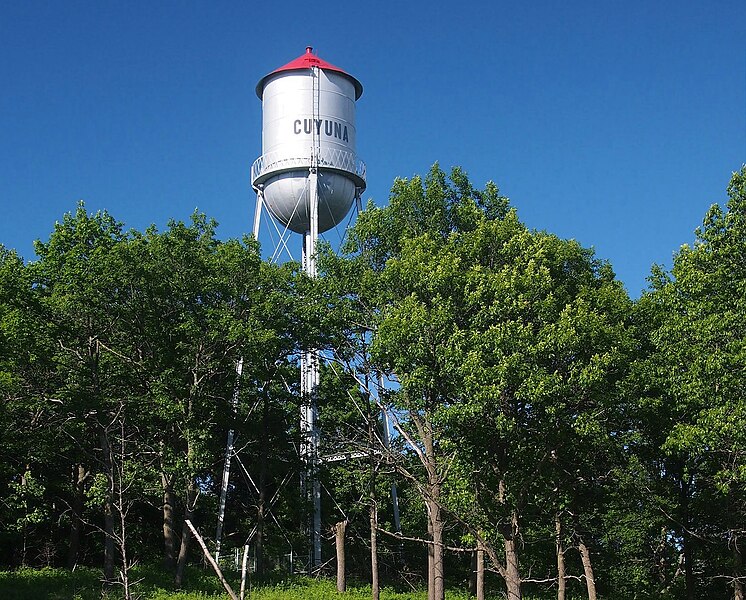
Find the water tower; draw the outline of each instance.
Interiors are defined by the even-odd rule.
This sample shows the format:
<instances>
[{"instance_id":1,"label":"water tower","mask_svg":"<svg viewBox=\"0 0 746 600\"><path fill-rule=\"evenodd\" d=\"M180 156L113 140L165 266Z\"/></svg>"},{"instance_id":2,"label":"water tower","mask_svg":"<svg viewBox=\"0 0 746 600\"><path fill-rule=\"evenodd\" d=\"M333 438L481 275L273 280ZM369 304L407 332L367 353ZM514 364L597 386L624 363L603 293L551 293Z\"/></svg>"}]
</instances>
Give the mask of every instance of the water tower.
<instances>
[{"instance_id":1,"label":"water tower","mask_svg":"<svg viewBox=\"0 0 746 600\"><path fill-rule=\"evenodd\" d=\"M257 197L253 232L257 239L263 206L284 230L278 243L283 245L286 232L302 233L302 264L306 273L313 277L317 275L315 258L318 235L342 222L366 186L365 164L356 157L355 104L362 94L362 85L358 80L341 69L322 60L308 46L304 54L262 78L256 86L256 93L261 100L263 113L262 154L252 165L251 178ZM304 463L302 487L315 506L311 528L311 567L321 564L321 531L320 484L317 476L319 436L316 424L317 408L315 398L319 380L318 352L308 349L301 356L301 458Z\"/></svg>"}]
</instances>

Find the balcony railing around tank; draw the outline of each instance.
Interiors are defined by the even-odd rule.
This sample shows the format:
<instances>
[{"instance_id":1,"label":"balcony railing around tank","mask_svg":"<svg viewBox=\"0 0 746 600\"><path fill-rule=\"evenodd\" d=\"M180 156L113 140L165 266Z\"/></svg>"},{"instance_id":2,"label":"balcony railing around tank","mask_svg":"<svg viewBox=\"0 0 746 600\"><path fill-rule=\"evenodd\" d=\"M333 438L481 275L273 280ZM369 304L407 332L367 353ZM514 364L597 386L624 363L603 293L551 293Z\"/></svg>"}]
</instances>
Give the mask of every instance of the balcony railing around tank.
<instances>
[{"instance_id":1,"label":"balcony railing around tank","mask_svg":"<svg viewBox=\"0 0 746 600\"><path fill-rule=\"evenodd\" d=\"M271 173L289 171L300 168L306 169L311 166L311 159L310 155L302 157L291 157L280 151L263 154L251 166L251 180L253 185L262 183ZM356 176L360 187L365 187L366 175L366 166L364 162L358 159L354 153L334 148L320 148L318 156L317 165L322 168L327 168L346 172Z\"/></svg>"}]
</instances>

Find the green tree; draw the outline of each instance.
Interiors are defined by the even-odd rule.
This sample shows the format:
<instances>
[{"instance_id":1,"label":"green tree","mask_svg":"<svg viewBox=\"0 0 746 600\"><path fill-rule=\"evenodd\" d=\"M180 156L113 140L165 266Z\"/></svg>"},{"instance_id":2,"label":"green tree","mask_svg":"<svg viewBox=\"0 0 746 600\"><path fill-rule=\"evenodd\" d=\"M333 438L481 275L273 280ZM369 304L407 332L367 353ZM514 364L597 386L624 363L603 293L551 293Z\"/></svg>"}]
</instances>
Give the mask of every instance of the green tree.
<instances>
[{"instance_id":1,"label":"green tree","mask_svg":"<svg viewBox=\"0 0 746 600\"><path fill-rule=\"evenodd\" d=\"M96 501L103 512L104 552L104 576L107 583L114 580L116 518L113 501L115 467L110 446L111 433L118 428L118 407L139 391L132 390L132 376L117 357L120 338L117 323L117 296L120 290L120 270L116 251L126 238L121 225L105 212L88 215L82 202L74 214L68 213L56 225L48 241L35 243L39 260L30 266L40 306L40 316L50 324L50 337L54 345L54 370L49 372L45 387L45 396L56 399L54 411L65 424L60 431L75 443L67 446L71 472L99 475ZM72 502L72 531L79 536L81 500L78 496ZM71 549L76 553L78 540L71 536ZM79 479L76 483L76 493L82 493ZM74 564L76 558L72 555L69 563Z\"/></svg>"},{"instance_id":2,"label":"green tree","mask_svg":"<svg viewBox=\"0 0 746 600\"><path fill-rule=\"evenodd\" d=\"M611 486L607 472L621 451L614 437L619 431L618 390L635 346L630 322L631 302L609 267L575 242L525 228L493 185L477 192L459 169L448 180L436 165L425 180L396 181L388 208L366 210L352 230L346 261L326 263L330 276L355 282L351 296L372 334L371 359L375 367L397 378L400 387L389 396L412 454L418 457L422 474L406 472L422 493L428 516L430 592L438 599L443 589L444 509L482 543L506 583L509 598L520 598L519 548L525 532L553 529L558 518L580 552L590 595L596 597L590 549L602 536L592 518L598 488ZM493 543L499 539L505 551L501 560Z\"/></svg>"},{"instance_id":3,"label":"green tree","mask_svg":"<svg viewBox=\"0 0 746 600\"><path fill-rule=\"evenodd\" d=\"M436 164L426 179L397 180L393 186L389 206L382 209L368 207L350 232L344 261L329 257L323 264L329 278L342 282L342 295L353 302L359 318L354 321L357 329L372 332L370 351L373 370L395 375L400 387L388 396L400 421L399 431L409 442L410 451L419 458L420 474L409 474L420 487L428 518L428 591L431 599L443 599L445 580L444 555L444 518L442 512L441 495L447 464L440 450L440 413L458 398L447 377L448 356L447 347L458 318L458 307L452 300L451 290L458 290L461 272L450 248L443 250L451 236L473 228L484 210L504 212L507 203L490 184L483 193L473 189L462 171L454 170L450 182Z\"/></svg>"},{"instance_id":4,"label":"green tree","mask_svg":"<svg viewBox=\"0 0 746 600\"><path fill-rule=\"evenodd\" d=\"M237 382L236 365L243 358L244 370L241 386L243 397L257 397L261 378L294 349L295 341L288 323L295 313L286 309L289 271L273 268L261 261L256 244L247 240L221 242L215 238L216 223L196 214L189 225L173 221L163 234L152 228L141 234L133 234L125 247L126 279L132 292L128 296L123 326L131 342L126 356L144 386L149 407L149 424L144 424L150 445L158 458L153 470L162 489L162 517L165 565L176 568L176 584L180 587L189 553L191 533L184 523L178 543L176 514L181 513L184 521L194 519L199 494L221 480L214 468L222 459L226 430L237 427L231 402Z\"/></svg>"},{"instance_id":5,"label":"green tree","mask_svg":"<svg viewBox=\"0 0 746 600\"><path fill-rule=\"evenodd\" d=\"M655 352L651 359L662 395L656 416L664 434L660 447L666 458L664 476L671 478L679 493L672 518L683 550L688 598L700 597L726 582L731 582L736 598L744 598L743 556L740 550L746 528L746 497L743 492L746 479L746 405L743 398L746 369L746 186L746 168L742 168L729 182L727 206L713 205L708 212L692 246L685 245L676 253L670 274L657 267L652 276L652 291L644 300L658 316L658 325L651 334ZM729 562L733 566L726 570L723 566Z\"/></svg>"},{"instance_id":6,"label":"green tree","mask_svg":"<svg viewBox=\"0 0 746 600\"><path fill-rule=\"evenodd\" d=\"M0 547L4 548L0 561L6 564L34 563L38 555L46 554L46 562L51 562L55 556L50 539L54 524L61 515L52 509L54 496L65 483L55 470L61 466L57 454L59 447L50 434L59 425L50 410L51 404L43 397L41 385L50 367L51 354L48 348L46 323L38 317L38 304L32 286L31 273L19 255L0 246L0 500Z\"/></svg>"},{"instance_id":7,"label":"green tree","mask_svg":"<svg viewBox=\"0 0 746 600\"><path fill-rule=\"evenodd\" d=\"M593 519L601 490L610 487L608 471L620 454L620 444L613 439L619 430L617 387L625 373L635 341L628 323L631 304L621 285L614 278L610 268L577 243L527 229L511 210L502 220L484 220L472 231L455 238L455 254L444 262L459 265L465 274L457 285L459 314L448 343L448 378L457 390L458 399L443 414L447 421L445 447L460 477L451 477L450 494L453 510L480 538L496 569L505 577L509 597L520 597L519 549L526 538L551 548L556 527L560 528L558 543L568 537L580 552L590 596L595 595L590 547L602 535ZM539 572L548 568L547 561L535 555L525 559L526 571ZM504 545L504 563L496 556L495 541ZM557 560L564 561L564 547L557 545Z\"/></svg>"}]
</instances>

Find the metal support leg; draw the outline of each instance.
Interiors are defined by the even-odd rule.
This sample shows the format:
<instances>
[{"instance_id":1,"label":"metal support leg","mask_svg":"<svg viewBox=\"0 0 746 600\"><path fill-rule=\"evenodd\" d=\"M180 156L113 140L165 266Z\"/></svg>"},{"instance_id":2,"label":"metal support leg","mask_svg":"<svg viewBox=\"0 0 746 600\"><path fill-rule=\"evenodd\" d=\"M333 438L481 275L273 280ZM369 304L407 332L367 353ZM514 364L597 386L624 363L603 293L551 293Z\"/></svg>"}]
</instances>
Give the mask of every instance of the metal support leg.
<instances>
[{"instance_id":1,"label":"metal support leg","mask_svg":"<svg viewBox=\"0 0 746 600\"><path fill-rule=\"evenodd\" d=\"M394 527L396 533L401 534L401 527L399 506L398 499L398 490L395 482L391 483L391 496L393 508ZM383 442L387 452L390 448L390 435L391 437L390 423L387 411L382 408ZM403 543L399 543L399 555L398 560L403 562L404 550ZM382 390L384 389L383 377L379 374L378 380L379 386L379 399Z\"/></svg>"},{"instance_id":2,"label":"metal support leg","mask_svg":"<svg viewBox=\"0 0 746 600\"><path fill-rule=\"evenodd\" d=\"M228 433L224 459L224 464L218 514L218 520L216 530L215 560L219 563L227 493L230 475L230 469L234 445L234 432L231 428ZM242 356L236 364L236 373L237 377L232 399L232 405L234 414L238 407L240 387L240 379L242 374L243 364Z\"/></svg>"},{"instance_id":3,"label":"metal support leg","mask_svg":"<svg viewBox=\"0 0 746 600\"><path fill-rule=\"evenodd\" d=\"M301 359L301 382L302 400L301 431L303 439L301 445L301 457L304 464L301 480L303 494L313 506L313 514L310 524L310 568L318 567L321 563L321 487L318 473L319 461L319 432L316 423L318 410L316 397L319 381L318 353L314 350L303 351ZM304 234L303 247L303 266L307 276L316 277L316 248L318 237L318 183L316 170L312 168L309 174L309 192L310 230Z\"/></svg>"},{"instance_id":4,"label":"metal support leg","mask_svg":"<svg viewBox=\"0 0 746 600\"><path fill-rule=\"evenodd\" d=\"M259 238L259 233L261 214L262 207L264 202L263 185L261 184L257 190L257 199L256 203L254 219L253 228L253 235L256 240L260 239Z\"/></svg>"}]
</instances>

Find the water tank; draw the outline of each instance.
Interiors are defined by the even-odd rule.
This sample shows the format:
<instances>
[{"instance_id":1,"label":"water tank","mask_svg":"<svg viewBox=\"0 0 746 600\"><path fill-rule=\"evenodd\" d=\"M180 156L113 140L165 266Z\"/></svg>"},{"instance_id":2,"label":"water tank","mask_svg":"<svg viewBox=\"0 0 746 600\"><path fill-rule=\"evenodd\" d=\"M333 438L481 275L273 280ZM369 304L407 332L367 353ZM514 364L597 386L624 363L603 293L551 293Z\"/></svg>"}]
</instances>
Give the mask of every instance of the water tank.
<instances>
[{"instance_id":1,"label":"water tank","mask_svg":"<svg viewBox=\"0 0 746 600\"><path fill-rule=\"evenodd\" d=\"M264 203L275 218L294 232L303 233L310 230L309 191L308 170L315 165L318 175L319 232L325 231L342 222L349 211L357 190L365 190L365 165L356 156L355 102L362 95L362 86L359 81L341 69L322 60L308 47L303 55L262 78L257 85L256 92L262 103L263 115L262 156L253 163L251 176L253 188L263 191Z\"/></svg>"}]
</instances>

